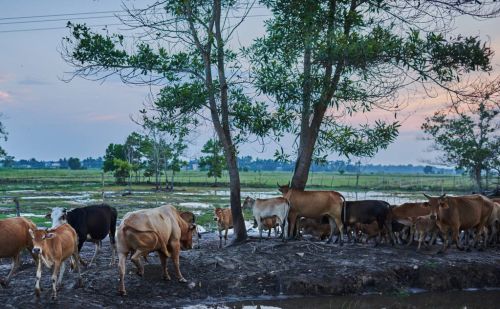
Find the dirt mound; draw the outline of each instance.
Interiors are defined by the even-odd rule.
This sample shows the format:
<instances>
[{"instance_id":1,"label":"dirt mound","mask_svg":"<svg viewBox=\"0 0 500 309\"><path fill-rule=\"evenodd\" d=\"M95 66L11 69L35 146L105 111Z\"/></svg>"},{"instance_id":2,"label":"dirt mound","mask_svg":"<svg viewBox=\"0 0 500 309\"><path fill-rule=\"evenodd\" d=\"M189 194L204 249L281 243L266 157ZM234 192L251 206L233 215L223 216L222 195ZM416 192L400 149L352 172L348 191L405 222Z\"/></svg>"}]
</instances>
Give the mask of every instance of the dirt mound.
<instances>
[{"instance_id":1,"label":"dirt mound","mask_svg":"<svg viewBox=\"0 0 500 309\"><path fill-rule=\"evenodd\" d=\"M168 307L199 303L214 303L245 298L255 298L263 296L294 295L336 295L364 293L368 292L397 293L405 292L410 288L420 288L432 291L441 291L467 288L500 287L500 248L492 248L484 252L461 252L451 248L447 255L436 255L437 247L430 251L415 252L414 248L366 245L362 244L346 244L342 247L307 240L284 243L275 239L260 241L253 239L242 245L217 249L218 239L214 234L205 234L200 249L182 252L181 259L181 270L188 283L179 283L174 279L168 282L162 280L160 262L154 254L148 258L149 262L145 266L145 277L138 277L132 264L127 262L126 288L129 295L125 297L118 296L118 268L108 266L111 255L108 241L104 241L102 250L97 258L97 265L83 270L84 287L75 289L76 277L73 273L66 273L58 301L50 301L50 272L44 268L42 275L43 290L41 299L37 301L34 295L35 267L28 257L24 257L22 267L12 280L9 288L0 290L0 301L4 308L16 307L31 308L42 306L47 307L95 308L123 306L132 307ZM82 251L83 258L89 260L93 252L93 245L86 243ZM0 274L5 276L7 269L5 263ZM173 274L173 265L169 259L169 271Z\"/></svg>"}]
</instances>

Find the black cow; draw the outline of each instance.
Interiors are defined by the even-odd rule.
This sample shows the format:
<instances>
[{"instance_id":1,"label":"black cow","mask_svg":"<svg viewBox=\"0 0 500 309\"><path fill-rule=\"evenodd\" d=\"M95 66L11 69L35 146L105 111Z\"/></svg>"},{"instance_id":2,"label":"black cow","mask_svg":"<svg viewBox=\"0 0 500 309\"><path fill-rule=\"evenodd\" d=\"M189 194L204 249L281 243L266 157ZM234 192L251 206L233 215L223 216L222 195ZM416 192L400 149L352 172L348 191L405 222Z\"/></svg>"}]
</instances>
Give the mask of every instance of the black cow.
<instances>
[{"instance_id":1,"label":"black cow","mask_svg":"<svg viewBox=\"0 0 500 309\"><path fill-rule=\"evenodd\" d=\"M369 224L376 221L380 232L385 227L389 233L391 241L394 245L394 236L392 230L392 219L390 213L390 204L384 201L376 200L361 200L359 201L346 201L342 210L342 220L345 227L355 225L356 223ZM379 238L375 245L378 245L381 236L379 232Z\"/></svg>"},{"instance_id":2,"label":"black cow","mask_svg":"<svg viewBox=\"0 0 500 309\"><path fill-rule=\"evenodd\" d=\"M96 245L95 252L89 264L89 267L94 260L101 246L101 241L109 234L112 250L112 254L111 265L114 265L116 248L115 240L115 236L117 216L117 209L106 204L99 204L74 209L68 212L62 208L53 208L52 213L46 216L52 220L52 228L67 222L74 228L78 236L78 250L80 251L85 241L91 241Z\"/></svg>"}]
</instances>

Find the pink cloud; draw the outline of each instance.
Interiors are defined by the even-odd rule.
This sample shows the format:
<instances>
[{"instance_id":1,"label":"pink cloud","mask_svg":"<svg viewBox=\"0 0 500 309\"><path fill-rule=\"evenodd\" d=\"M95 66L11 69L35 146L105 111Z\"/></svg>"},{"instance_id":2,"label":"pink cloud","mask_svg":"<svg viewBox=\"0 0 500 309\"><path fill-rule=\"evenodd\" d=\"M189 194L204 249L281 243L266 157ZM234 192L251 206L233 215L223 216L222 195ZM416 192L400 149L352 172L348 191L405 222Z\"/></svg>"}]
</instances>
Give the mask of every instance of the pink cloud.
<instances>
[{"instance_id":1,"label":"pink cloud","mask_svg":"<svg viewBox=\"0 0 500 309\"><path fill-rule=\"evenodd\" d=\"M12 98L12 96L7 92L5 91L1 91L0 89L0 102L3 101L5 101L6 102L11 100Z\"/></svg>"}]
</instances>

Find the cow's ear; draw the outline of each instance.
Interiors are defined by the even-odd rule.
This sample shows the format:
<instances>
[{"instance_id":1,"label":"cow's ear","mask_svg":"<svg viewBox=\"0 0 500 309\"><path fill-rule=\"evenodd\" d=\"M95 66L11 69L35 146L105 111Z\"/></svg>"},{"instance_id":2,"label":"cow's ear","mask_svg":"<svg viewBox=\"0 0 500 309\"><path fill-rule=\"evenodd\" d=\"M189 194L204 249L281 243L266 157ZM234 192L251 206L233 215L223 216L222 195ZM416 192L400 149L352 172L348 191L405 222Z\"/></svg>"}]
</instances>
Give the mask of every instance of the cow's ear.
<instances>
[{"instance_id":1,"label":"cow's ear","mask_svg":"<svg viewBox=\"0 0 500 309\"><path fill-rule=\"evenodd\" d=\"M65 211L61 216L60 218L61 220L65 220L66 222L67 218L67 215Z\"/></svg>"},{"instance_id":2,"label":"cow's ear","mask_svg":"<svg viewBox=\"0 0 500 309\"><path fill-rule=\"evenodd\" d=\"M44 239L51 239L55 237L56 235L53 233L48 233L44 235Z\"/></svg>"},{"instance_id":3,"label":"cow's ear","mask_svg":"<svg viewBox=\"0 0 500 309\"><path fill-rule=\"evenodd\" d=\"M45 217L47 219L51 219L51 213L50 212L46 214Z\"/></svg>"},{"instance_id":4,"label":"cow's ear","mask_svg":"<svg viewBox=\"0 0 500 309\"><path fill-rule=\"evenodd\" d=\"M34 232L30 227L29 232L29 233L33 240L35 237Z\"/></svg>"}]
</instances>

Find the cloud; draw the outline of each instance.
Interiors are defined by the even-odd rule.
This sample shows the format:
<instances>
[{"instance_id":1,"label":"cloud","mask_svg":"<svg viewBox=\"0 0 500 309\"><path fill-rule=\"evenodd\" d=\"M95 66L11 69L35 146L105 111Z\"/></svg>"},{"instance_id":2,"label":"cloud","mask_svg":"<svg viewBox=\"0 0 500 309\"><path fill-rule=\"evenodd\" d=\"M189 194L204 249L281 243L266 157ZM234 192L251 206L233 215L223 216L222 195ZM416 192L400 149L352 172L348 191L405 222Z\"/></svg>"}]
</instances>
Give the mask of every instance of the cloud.
<instances>
[{"instance_id":1,"label":"cloud","mask_svg":"<svg viewBox=\"0 0 500 309\"><path fill-rule=\"evenodd\" d=\"M12 97L8 92L4 91L1 91L0 89L0 102L3 101L8 102L6 101L10 101Z\"/></svg>"},{"instance_id":2,"label":"cloud","mask_svg":"<svg viewBox=\"0 0 500 309\"><path fill-rule=\"evenodd\" d=\"M120 116L115 114L110 114L106 115L91 115L86 119L93 122L112 121L120 118Z\"/></svg>"}]
</instances>

